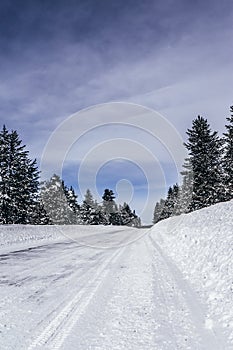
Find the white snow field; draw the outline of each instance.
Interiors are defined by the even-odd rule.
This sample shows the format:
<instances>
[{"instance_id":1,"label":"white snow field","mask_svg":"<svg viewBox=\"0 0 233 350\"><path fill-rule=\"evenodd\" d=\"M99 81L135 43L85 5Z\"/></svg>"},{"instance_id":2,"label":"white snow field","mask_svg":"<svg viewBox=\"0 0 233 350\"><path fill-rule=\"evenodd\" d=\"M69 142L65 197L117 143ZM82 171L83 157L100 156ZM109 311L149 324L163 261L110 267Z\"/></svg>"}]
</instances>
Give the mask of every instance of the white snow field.
<instances>
[{"instance_id":1,"label":"white snow field","mask_svg":"<svg viewBox=\"0 0 233 350\"><path fill-rule=\"evenodd\" d=\"M233 224L232 212L233 202L229 202L177 217L171 218L159 223L149 230L123 227L83 226L36 226L0 226L0 349L15 350L50 349L73 350L169 350L177 349L208 350L233 349L233 272L232 268L233 254L232 248Z\"/></svg>"}]
</instances>

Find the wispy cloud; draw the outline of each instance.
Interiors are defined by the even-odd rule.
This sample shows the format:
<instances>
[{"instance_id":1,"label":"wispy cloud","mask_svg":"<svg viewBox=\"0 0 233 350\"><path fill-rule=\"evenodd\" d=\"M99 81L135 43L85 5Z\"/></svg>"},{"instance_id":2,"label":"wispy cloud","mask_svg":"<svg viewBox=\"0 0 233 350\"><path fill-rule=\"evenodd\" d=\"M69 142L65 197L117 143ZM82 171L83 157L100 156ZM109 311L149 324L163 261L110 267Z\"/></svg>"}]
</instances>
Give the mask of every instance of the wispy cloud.
<instances>
[{"instance_id":1,"label":"wispy cloud","mask_svg":"<svg viewBox=\"0 0 233 350\"><path fill-rule=\"evenodd\" d=\"M0 123L18 130L23 139L28 145L32 156L40 159L44 146L55 128L71 114L91 105L113 101L123 101L141 104L159 111L169 120L183 137L193 118L198 114L202 114L208 118L213 128L222 130L232 101L233 48L231 44L233 35L233 5L231 0L216 1L193 1L179 0L155 1L123 0L115 1L75 0L50 2L30 1L18 2L0 1L0 46L1 50L0 63ZM79 163L84 153L86 145L91 147L103 140L101 128L97 133L93 133L88 143L79 141L79 154L70 152L70 163L75 157ZM166 155L161 152L160 161L167 162ZM149 138L144 137L142 142L149 143ZM85 119L81 119L80 128L85 124ZM109 131L109 137L117 135ZM155 146L159 155L161 150ZM99 121L104 120L98 115ZM118 130L119 138L122 133ZM133 138L137 140L135 132Z\"/></svg>"}]
</instances>

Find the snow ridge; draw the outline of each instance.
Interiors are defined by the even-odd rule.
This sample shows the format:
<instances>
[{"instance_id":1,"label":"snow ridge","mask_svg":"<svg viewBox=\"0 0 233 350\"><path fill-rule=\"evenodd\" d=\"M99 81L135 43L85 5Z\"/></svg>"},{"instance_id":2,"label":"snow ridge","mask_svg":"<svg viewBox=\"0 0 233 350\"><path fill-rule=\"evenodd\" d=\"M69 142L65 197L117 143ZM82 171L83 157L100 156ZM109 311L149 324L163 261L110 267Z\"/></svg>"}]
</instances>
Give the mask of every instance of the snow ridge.
<instances>
[{"instance_id":1,"label":"snow ridge","mask_svg":"<svg viewBox=\"0 0 233 350\"><path fill-rule=\"evenodd\" d=\"M232 307L233 299L233 244L233 217L232 213L233 207L233 201L222 203L187 214L182 215L177 217L173 217L158 223L151 229L151 235L161 249L176 265L195 291L200 297L203 304L207 304L205 327L215 332L222 332L228 340L230 349L233 342L233 311Z\"/></svg>"},{"instance_id":2,"label":"snow ridge","mask_svg":"<svg viewBox=\"0 0 233 350\"><path fill-rule=\"evenodd\" d=\"M95 271L95 277L90 280L84 288L80 290L76 296L66 305L52 321L37 337L28 348L28 350L31 350L39 347L51 349L55 350L60 349L64 341L71 331L73 327L77 322L80 317L83 313L98 289L109 272L108 265L112 263L118 259L123 252L125 248L115 251L109 259L104 261L104 263L97 268L99 269ZM61 332L58 331L62 328Z\"/></svg>"}]
</instances>

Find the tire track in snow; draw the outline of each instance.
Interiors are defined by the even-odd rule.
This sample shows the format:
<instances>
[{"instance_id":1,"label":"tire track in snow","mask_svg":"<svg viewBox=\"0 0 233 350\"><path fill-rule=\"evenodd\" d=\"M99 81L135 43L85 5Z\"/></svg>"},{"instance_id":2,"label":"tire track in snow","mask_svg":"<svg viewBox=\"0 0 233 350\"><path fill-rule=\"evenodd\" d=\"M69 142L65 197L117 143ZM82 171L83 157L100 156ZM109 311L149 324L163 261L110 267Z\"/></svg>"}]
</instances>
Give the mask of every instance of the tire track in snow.
<instances>
[{"instance_id":1,"label":"tire track in snow","mask_svg":"<svg viewBox=\"0 0 233 350\"><path fill-rule=\"evenodd\" d=\"M96 265L92 266L87 266L84 273L83 271L80 272L79 270L77 271L67 278L65 280L59 287L60 288L64 287L64 285L69 283L70 281L79 280L79 284L82 280L85 280L82 283L83 286L85 282L86 284L86 276L90 274L94 271L96 270ZM48 324L49 323L51 319L58 311L58 309L63 309L65 304L66 306L67 304L67 300L73 299L73 291L72 291L69 296L65 298L62 302L54 308L47 314L45 318L42 319L38 322L36 327L40 327L46 320ZM98 257L99 259L99 253L98 253L92 257L92 259ZM102 254L100 257L99 264L103 259Z\"/></svg>"},{"instance_id":2,"label":"tire track in snow","mask_svg":"<svg viewBox=\"0 0 233 350\"><path fill-rule=\"evenodd\" d=\"M84 312L100 286L109 272L107 268L109 264L114 263L120 256L123 253L124 249L118 250L106 261L98 268L96 272L95 277L91 279L83 289L79 291L77 295L69 302L66 305L37 338L36 338L28 348L30 350L40 347L44 349L46 347L49 349L57 350L61 347L64 341L71 331L73 327Z\"/></svg>"},{"instance_id":3,"label":"tire track in snow","mask_svg":"<svg viewBox=\"0 0 233 350\"><path fill-rule=\"evenodd\" d=\"M202 306L197 297L196 293L192 289L188 282L184 278L182 274L179 270L166 255L165 255L160 247L151 236L151 234L148 234L154 248L160 257L165 268L166 268L167 272L174 282L183 297L190 312L191 318L200 338L203 349L208 349L215 350L224 349L225 347L222 343L222 336L216 333L211 329L205 328L205 322L206 320L205 313Z\"/></svg>"},{"instance_id":4,"label":"tire track in snow","mask_svg":"<svg viewBox=\"0 0 233 350\"><path fill-rule=\"evenodd\" d=\"M102 252L87 248L88 254L84 253L84 248L72 243L66 242L65 245L60 243L58 251L56 242L54 247L50 243L50 250L52 258L49 262L48 268L48 254L42 256L38 253L36 257L30 256L30 251L26 250L30 258L22 260L18 259L17 264L9 258L8 264L4 268L9 275L13 274L9 268L9 264L13 272L15 271L18 280L20 277L21 283L16 282L8 292L6 297L1 301L2 317L11 324L16 326L15 334L16 344L27 342L30 346L30 341L29 334L37 334L38 330L50 323L57 314L74 296L72 289L66 291L69 293L61 293L57 299L55 290L63 292L67 285L74 285L78 283L78 287L83 286L89 278L93 276L93 271L96 270L96 266L101 265L106 257ZM62 278L56 280L57 271L65 268L65 262L70 263L72 273L67 276L63 273L59 274ZM11 316L14 307L15 311L20 312L20 324L19 326ZM25 304L29 305L31 312L29 317L27 312L22 309ZM28 324L25 337L25 329L24 325L27 318L32 319ZM52 302L45 309L44 306L46 299L50 298ZM85 263L85 276L84 276L82 267ZM17 293L12 288L17 285ZM80 258L83 254L81 265L80 268ZM82 254L78 249L82 248ZM46 253L44 246L43 253ZM35 280L31 277L36 276ZM21 275L17 272L21 271ZM25 349L29 347L25 345ZM16 336L16 329L18 333Z\"/></svg>"},{"instance_id":5,"label":"tire track in snow","mask_svg":"<svg viewBox=\"0 0 233 350\"><path fill-rule=\"evenodd\" d=\"M155 328L160 331L154 334L156 345L156 349L179 349L176 337L176 334L174 326L169 317L171 303L168 301L167 292L165 288L166 282L163 271L164 269L160 266L158 266L158 262L154 263L154 251L151 246L149 240L146 241L147 248L150 253L151 257L151 261L154 272L154 296L156 300L154 301L155 307L157 311L155 316L158 326ZM159 314L159 319L157 319L157 314Z\"/></svg>"}]
</instances>

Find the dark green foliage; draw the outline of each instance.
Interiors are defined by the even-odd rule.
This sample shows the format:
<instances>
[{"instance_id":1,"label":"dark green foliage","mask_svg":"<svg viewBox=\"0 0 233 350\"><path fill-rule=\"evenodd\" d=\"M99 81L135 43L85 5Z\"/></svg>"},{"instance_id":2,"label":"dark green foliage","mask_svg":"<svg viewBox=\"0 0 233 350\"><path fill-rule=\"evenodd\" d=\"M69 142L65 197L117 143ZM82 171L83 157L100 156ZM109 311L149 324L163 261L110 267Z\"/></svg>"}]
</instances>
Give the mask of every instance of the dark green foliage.
<instances>
[{"instance_id":1,"label":"dark green foliage","mask_svg":"<svg viewBox=\"0 0 233 350\"><path fill-rule=\"evenodd\" d=\"M84 197L83 203L80 208L80 212L81 222L84 224L93 224L93 217L95 209L95 203L92 195L90 190L88 188Z\"/></svg>"},{"instance_id":2,"label":"dark green foliage","mask_svg":"<svg viewBox=\"0 0 233 350\"><path fill-rule=\"evenodd\" d=\"M187 131L188 141L184 144L187 149L189 154L183 165L184 170L180 173L183 175L183 182L179 189L176 184L174 188L169 188L166 200L156 204L154 212L153 222L156 223L160 220L167 218L173 215L177 215L206 207L219 202L232 198L233 190L232 170L233 168L233 116L227 119L230 124L226 126L227 131L224 135L224 139L221 140L216 131L212 132L206 119L199 116L192 122L192 128ZM222 159L223 143L224 145L224 156ZM233 113L233 106L230 111Z\"/></svg>"},{"instance_id":3,"label":"dark green foliage","mask_svg":"<svg viewBox=\"0 0 233 350\"><path fill-rule=\"evenodd\" d=\"M105 189L104 192L103 196L102 197L103 200L109 203L109 202L113 202L115 198L114 193L113 191L109 189Z\"/></svg>"},{"instance_id":4,"label":"dark green foliage","mask_svg":"<svg viewBox=\"0 0 233 350\"><path fill-rule=\"evenodd\" d=\"M190 211L199 209L214 204L223 200L223 187L222 182L221 159L221 152L222 142L215 131L212 132L206 119L199 116L193 121L192 129L188 129L187 133L188 137L188 141L184 144L189 153L189 166L192 172L193 181L192 186L192 199L189 206Z\"/></svg>"},{"instance_id":5,"label":"dark green foliage","mask_svg":"<svg viewBox=\"0 0 233 350\"><path fill-rule=\"evenodd\" d=\"M159 203L158 201L155 206L153 218L153 223L155 224L161 220L168 218L175 215L178 215L176 206L178 201L179 192L179 188L178 183L174 185L169 187L166 199L161 199Z\"/></svg>"},{"instance_id":6,"label":"dark green foliage","mask_svg":"<svg viewBox=\"0 0 233 350\"><path fill-rule=\"evenodd\" d=\"M35 160L31 160L28 155L28 152L25 148L16 131L9 132L4 125L2 132L0 132L0 222L3 224L27 224L33 222L32 218L35 214L34 211L37 205L38 198L39 174Z\"/></svg>"},{"instance_id":7,"label":"dark green foliage","mask_svg":"<svg viewBox=\"0 0 233 350\"><path fill-rule=\"evenodd\" d=\"M80 214L81 222L82 224L91 225L107 224L107 221L105 217L101 206L95 201L94 202L93 196L90 190L88 188L85 195L83 203L80 208Z\"/></svg>"},{"instance_id":8,"label":"dark green foliage","mask_svg":"<svg viewBox=\"0 0 233 350\"><path fill-rule=\"evenodd\" d=\"M161 220L162 220L162 212L164 207L165 201L164 199L160 199L160 201L156 203L154 210L153 219L153 224L155 224Z\"/></svg>"},{"instance_id":9,"label":"dark green foliage","mask_svg":"<svg viewBox=\"0 0 233 350\"><path fill-rule=\"evenodd\" d=\"M172 186L174 187L169 187L167 197L163 206L163 208L161 214L161 219L164 219L172 216L175 215L175 206L177 202L178 198L179 188L177 184L176 184Z\"/></svg>"},{"instance_id":10,"label":"dark green foliage","mask_svg":"<svg viewBox=\"0 0 233 350\"><path fill-rule=\"evenodd\" d=\"M224 135L223 139L224 143L224 151L223 162L222 162L224 173L224 177L223 182L225 190L225 200L229 200L233 199L233 106L230 107L231 116L227 118L228 124L224 126L226 127L226 132L222 135Z\"/></svg>"},{"instance_id":11,"label":"dark green foliage","mask_svg":"<svg viewBox=\"0 0 233 350\"><path fill-rule=\"evenodd\" d=\"M30 215L30 219L29 223L35 225L48 225L52 224L52 222L47 214L43 204L39 201L37 201L34 206L33 210Z\"/></svg>"},{"instance_id":12,"label":"dark green foliage","mask_svg":"<svg viewBox=\"0 0 233 350\"><path fill-rule=\"evenodd\" d=\"M136 215L135 211L132 211L130 207L127 203L124 203L122 207L120 209L119 214L121 225L134 226L140 226L137 215Z\"/></svg>"},{"instance_id":13,"label":"dark green foliage","mask_svg":"<svg viewBox=\"0 0 233 350\"><path fill-rule=\"evenodd\" d=\"M115 225L117 221L118 222L117 214L118 210L117 206L114 200L115 198L113 191L109 189L105 189L104 192L103 197L102 195L103 202L102 206L104 215L108 224L111 225Z\"/></svg>"},{"instance_id":14,"label":"dark green foliage","mask_svg":"<svg viewBox=\"0 0 233 350\"><path fill-rule=\"evenodd\" d=\"M74 213L77 213L80 209L80 208L77 201L77 196L72 186L68 189L64 184L64 181L62 181L65 195L70 208L71 208Z\"/></svg>"},{"instance_id":15,"label":"dark green foliage","mask_svg":"<svg viewBox=\"0 0 233 350\"><path fill-rule=\"evenodd\" d=\"M103 201L102 207L102 211L104 215L106 222L106 224L113 225L118 225L137 226L137 227L141 226L140 218L136 215L135 211L132 211L130 207L127 203L124 203L122 207L121 204L118 209L118 207L114 200L115 198L113 191L106 188L102 197Z\"/></svg>"}]
</instances>

